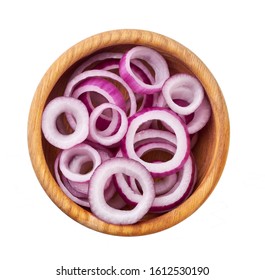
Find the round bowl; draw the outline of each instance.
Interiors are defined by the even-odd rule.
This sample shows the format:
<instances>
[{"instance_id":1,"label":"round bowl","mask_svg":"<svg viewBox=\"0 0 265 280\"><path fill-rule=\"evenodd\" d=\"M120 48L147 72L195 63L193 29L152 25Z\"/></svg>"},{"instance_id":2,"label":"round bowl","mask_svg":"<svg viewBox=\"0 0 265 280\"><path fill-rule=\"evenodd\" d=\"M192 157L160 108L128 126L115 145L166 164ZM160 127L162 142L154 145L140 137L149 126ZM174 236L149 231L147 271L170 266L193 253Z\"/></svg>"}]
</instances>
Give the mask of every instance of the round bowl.
<instances>
[{"instance_id":1,"label":"round bowl","mask_svg":"<svg viewBox=\"0 0 265 280\"><path fill-rule=\"evenodd\" d=\"M192 52L186 47L172 39L157 33L141 30L115 30L101 33L83 40L66 51L51 65L38 86L31 105L28 122L28 146L32 164L38 179L43 188L52 201L67 215L84 226L102 233L124 236L134 236L155 233L171 227L179 223L191 215L204 203L215 187L223 171L228 153L230 128L227 108L224 98L216 80L204 63ZM168 63L171 74L179 72L188 73L196 77L204 87L212 108L212 115L207 125L200 132L199 139L193 151L198 169L198 179L194 191L190 197L179 206L167 213L149 216L134 225L114 225L101 221L87 210L81 207L69 199L61 190L54 178L53 166L58 150L50 145L43 136L41 129L42 113L47 102L56 96L62 95L68 79L75 68L89 56L96 52L109 51L124 51L136 45L141 45L153 48L164 56Z\"/></svg>"}]
</instances>

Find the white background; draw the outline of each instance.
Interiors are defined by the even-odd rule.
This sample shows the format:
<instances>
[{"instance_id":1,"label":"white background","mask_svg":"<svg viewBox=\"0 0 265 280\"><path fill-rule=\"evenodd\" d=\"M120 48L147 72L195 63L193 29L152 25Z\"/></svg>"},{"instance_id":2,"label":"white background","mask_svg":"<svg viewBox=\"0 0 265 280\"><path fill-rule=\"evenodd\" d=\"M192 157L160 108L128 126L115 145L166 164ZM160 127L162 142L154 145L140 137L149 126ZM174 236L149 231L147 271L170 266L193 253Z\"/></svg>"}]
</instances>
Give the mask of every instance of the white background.
<instances>
[{"instance_id":1,"label":"white background","mask_svg":"<svg viewBox=\"0 0 265 280\"><path fill-rule=\"evenodd\" d=\"M0 169L1 175L0 212L1 216L0 245L1 264L0 273L2 279L56 279L63 278L55 275L55 270L61 266L101 267L106 268L110 266L147 269L152 266L210 266L210 275L206 277L191 276L184 279L212 279L264 279L264 209L265 184L264 175L264 103L265 49L264 30L265 22L263 1L164 1L103 1L99 0L95 1L31 1L1 1L0 8L0 84L1 124ZM157 234L131 238L110 236L90 230L69 218L55 206L44 192L38 181L32 168L27 149L27 122L30 105L36 88L44 73L57 57L74 44L85 38L103 31L122 28L144 29L161 33L180 42L197 54L211 70L221 87L228 106L231 124L231 142L226 168L215 190L202 207L190 217L176 226ZM145 274L134 279L164 279ZM107 279L107 277L94 277L89 279Z\"/></svg>"}]
</instances>

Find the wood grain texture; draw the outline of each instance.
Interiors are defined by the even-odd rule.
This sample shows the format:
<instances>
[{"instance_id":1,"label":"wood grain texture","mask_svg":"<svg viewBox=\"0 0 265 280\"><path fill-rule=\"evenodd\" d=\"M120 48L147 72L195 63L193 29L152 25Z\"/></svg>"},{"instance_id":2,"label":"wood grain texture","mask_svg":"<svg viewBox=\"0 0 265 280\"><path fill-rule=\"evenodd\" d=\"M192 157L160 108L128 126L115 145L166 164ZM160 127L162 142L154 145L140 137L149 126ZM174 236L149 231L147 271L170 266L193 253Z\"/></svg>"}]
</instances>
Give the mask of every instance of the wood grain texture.
<instances>
[{"instance_id":1,"label":"wood grain texture","mask_svg":"<svg viewBox=\"0 0 265 280\"><path fill-rule=\"evenodd\" d=\"M214 189L222 173L226 160L229 146L230 132L228 112L224 98L217 82L205 64L191 51L179 43L169 38L159 34L142 30L127 30L110 31L95 35L80 42L69 49L54 62L43 77L37 89L33 98L28 120L28 148L34 170L41 185L49 197L63 212L76 221L89 228L100 232L114 235L131 236L150 234L172 227L188 217L202 205ZM79 206L66 197L57 184L53 176L53 164L58 150L51 146L43 137L41 130L41 117L45 105L50 99L63 94L66 83L73 70L85 59L94 53L108 50L117 51L125 50L135 45L143 45L155 49L165 57L169 65L171 74L180 72L192 74L199 79L204 88L212 107L212 116L206 127L201 131L198 143L195 148L194 153L198 168L198 179L195 190L189 198L177 208L165 214L148 216L142 221L134 225L123 226L111 225L99 220L86 209Z\"/></svg>"}]
</instances>

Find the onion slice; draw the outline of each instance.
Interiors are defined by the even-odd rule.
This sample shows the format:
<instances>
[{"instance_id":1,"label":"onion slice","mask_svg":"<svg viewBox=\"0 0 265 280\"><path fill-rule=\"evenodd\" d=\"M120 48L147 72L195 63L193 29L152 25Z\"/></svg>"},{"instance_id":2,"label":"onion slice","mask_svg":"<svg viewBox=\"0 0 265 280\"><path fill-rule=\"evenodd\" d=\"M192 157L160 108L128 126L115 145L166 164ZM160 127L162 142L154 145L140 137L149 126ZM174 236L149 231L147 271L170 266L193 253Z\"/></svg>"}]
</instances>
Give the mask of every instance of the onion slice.
<instances>
[{"instance_id":1,"label":"onion slice","mask_svg":"<svg viewBox=\"0 0 265 280\"><path fill-rule=\"evenodd\" d=\"M128 51L124 54L120 61L120 65L119 72L121 77L127 82L134 92L141 94L153 94L159 92L162 88L163 85L170 75L167 63L163 56L153 49L141 46L136 46ZM151 84L144 83L132 70L131 63L133 59L139 59L143 60L150 65L153 69L155 73L155 81Z\"/></svg>"},{"instance_id":2,"label":"onion slice","mask_svg":"<svg viewBox=\"0 0 265 280\"><path fill-rule=\"evenodd\" d=\"M72 97L77 98L79 98L83 93L94 94L99 94L106 98L107 101L111 103L115 104L125 111L126 110L126 106L125 101L123 96L117 87L112 83L105 79L97 77L93 77L93 78L86 79L86 80L77 86L72 94Z\"/></svg>"},{"instance_id":3,"label":"onion slice","mask_svg":"<svg viewBox=\"0 0 265 280\"><path fill-rule=\"evenodd\" d=\"M110 146L119 142L124 136L127 130L128 124L128 120L126 115L124 111L114 104L108 103L104 103L95 108L92 112L90 116L90 135L92 139L105 146ZM97 120L102 113L102 112L107 109L111 109L116 111L119 113L121 121L120 127L119 127L117 132L113 135L107 136L103 135L98 131L96 126ZM113 117L114 119L114 114Z\"/></svg>"},{"instance_id":4,"label":"onion slice","mask_svg":"<svg viewBox=\"0 0 265 280\"><path fill-rule=\"evenodd\" d=\"M133 224L139 221L149 210L150 206L151 206L155 196L153 178L144 166L133 160L125 158L112 158L102 163L95 171L90 181L89 196L89 201L92 212L99 218L107 223L116 224ZM107 181L110 177L118 173L122 173L128 176L131 176L137 179L141 185L143 192L137 205L132 210L121 210L112 208L106 201L104 195L104 188Z\"/></svg>"},{"instance_id":5,"label":"onion slice","mask_svg":"<svg viewBox=\"0 0 265 280\"><path fill-rule=\"evenodd\" d=\"M94 171L101 163L101 158L98 152L94 148L89 145L85 144L80 144L78 145L73 147L69 149L64 150L61 155L60 160L59 166L61 171L66 178L72 181L79 182L88 182L90 179ZM69 168L71 160L75 157L80 155L87 156L87 158L91 160L93 162L93 166L91 170L84 174L74 172Z\"/></svg>"},{"instance_id":6,"label":"onion slice","mask_svg":"<svg viewBox=\"0 0 265 280\"><path fill-rule=\"evenodd\" d=\"M177 181L173 187L166 193L162 195L155 197L149 212L163 212L168 211L174 208L180 204L185 200L186 200L191 193L193 189L194 185L194 179L196 174L196 170L194 161L191 155L183 167L179 172ZM116 174L115 177L118 190L123 199L129 204L133 206L138 204L141 199L141 194L133 191L130 186L126 181L122 174Z\"/></svg>"},{"instance_id":7,"label":"onion slice","mask_svg":"<svg viewBox=\"0 0 265 280\"><path fill-rule=\"evenodd\" d=\"M42 117L42 129L44 136L47 140L50 143L54 146L61 149L68 149L82 142L87 138L89 131L88 125L89 119L88 112L85 105L81 101L71 97L60 96L55 98L48 103L44 110ZM63 113L72 115L71 116L75 119L76 125L73 133L67 134L63 134L57 129L56 121L61 114Z\"/></svg>"},{"instance_id":8,"label":"onion slice","mask_svg":"<svg viewBox=\"0 0 265 280\"><path fill-rule=\"evenodd\" d=\"M174 208L182 203L191 193L194 186L195 168L196 170L195 163L192 156L189 156L189 157L183 168L178 174L178 179L174 187L167 193L163 195L159 196L155 198L152 205L150 209L150 212L161 212L168 211Z\"/></svg>"},{"instance_id":9,"label":"onion slice","mask_svg":"<svg viewBox=\"0 0 265 280\"><path fill-rule=\"evenodd\" d=\"M74 202L82 206L87 207L89 208L90 206L88 199L89 198L79 198L73 195L71 191L70 190L71 187L69 183L65 179L62 181L59 171L59 165L60 157L62 152L60 153L59 153L55 160L54 165L55 178L59 186L64 193L69 198Z\"/></svg>"},{"instance_id":10,"label":"onion slice","mask_svg":"<svg viewBox=\"0 0 265 280\"><path fill-rule=\"evenodd\" d=\"M182 167L185 163L189 155L190 151L190 141L186 126L181 118L174 113L167 109L165 109L158 107L160 108L151 108L145 109L137 113L133 116L129 118L129 123L127 132L125 136L122 141L122 152L126 157L131 158L138 161L146 167L151 173L153 177L161 177L167 175L173 174ZM155 163L150 163L143 160L137 155L134 146L134 139L138 129L141 125L147 121L154 120L157 119L163 121L172 129L174 133L176 138L177 148L175 153L173 157L168 161L160 163L154 162Z\"/></svg>"},{"instance_id":11,"label":"onion slice","mask_svg":"<svg viewBox=\"0 0 265 280\"><path fill-rule=\"evenodd\" d=\"M94 77L108 78L113 80L119 83L126 89L130 102L129 112L129 116L133 115L136 111L137 110L137 106L135 97L134 93L127 83L119 76L114 73L104 70L90 70L83 72L72 78L68 83L66 87L64 92L64 96L71 96L77 85L89 78Z\"/></svg>"},{"instance_id":12,"label":"onion slice","mask_svg":"<svg viewBox=\"0 0 265 280\"><path fill-rule=\"evenodd\" d=\"M171 109L175 112L181 115L188 115L194 112L200 105L204 97L204 91L202 86L198 80L194 77L190 75L180 73L182 74L176 74L172 76L167 80L163 86L162 90L163 96L166 102ZM179 99L188 102L188 106L182 106L173 101L175 99Z\"/></svg>"},{"instance_id":13,"label":"onion slice","mask_svg":"<svg viewBox=\"0 0 265 280\"><path fill-rule=\"evenodd\" d=\"M102 53L96 54L90 57L78 67L75 70L71 76L70 80L79 74L83 72L94 64L94 63L104 61L108 59L120 60L123 55L123 53L109 52L104 52Z\"/></svg>"},{"instance_id":14,"label":"onion slice","mask_svg":"<svg viewBox=\"0 0 265 280\"><path fill-rule=\"evenodd\" d=\"M192 119L187 125L188 132L191 134L193 134L197 132L203 128L209 120L211 115L211 107L209 102L207 98L205 97L199 107L194 113L194 115Z\"/></svg>"}]
</instances>

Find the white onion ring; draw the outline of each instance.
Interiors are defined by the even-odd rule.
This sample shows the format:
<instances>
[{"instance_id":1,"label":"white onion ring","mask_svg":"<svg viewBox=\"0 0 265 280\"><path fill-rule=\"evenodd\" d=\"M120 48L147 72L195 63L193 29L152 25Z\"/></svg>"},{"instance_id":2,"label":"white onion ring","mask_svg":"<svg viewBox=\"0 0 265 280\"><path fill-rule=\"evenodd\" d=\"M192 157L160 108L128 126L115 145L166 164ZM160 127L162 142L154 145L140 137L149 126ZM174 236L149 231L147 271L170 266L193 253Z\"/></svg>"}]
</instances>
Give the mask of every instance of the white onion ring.
<instances>
[{"instance_id":1,"label":"white onion ring","mask_svg":"<svg viewBox=\"0 0 265 280\"><path fill-rule=\"evenodd\" d=\"M190 142L188 133L186 127L184 123L177 115L166 109L160 108L152 108L148 109L145 109L140 112L129 118L129 123L127 132L122 142L122 151L125 156L133 159L139 162L145 166L154 177L160 177L174 173L182 167L187 159L189 155L190 151ZM176 138L177 144L177 149L174 155L171 160L161 163L149 163L144 161L138 157L135 151L134 146L134 140L136 132L140 125L147 121L153 120L156 119L166 122L171 128L174 132Z\"/></svg>"},{"instance_id":2,"label":"white onion ring","mask_svg":"<svg viewBox=\"0 0 265 280\"><path fill-rule=\"evenodd\" d=\"M104 221L108 223L115 224L133 224L137 222L148 212L151 205L154 199L155 195L153 186L154 182L149 172L140 163L130 159L122 158L113 158L102 163L95 171L92 177L90 182L89 195L89 201L92 212L99 218ZM139 200L139 203L131 210L123 210L115 209L108 205L105 199L103 191L108 178L117 173L122 173L128 176L134 177L140 182L143 192L143 194Z\"/></svg>"},{"instance_id":3,"label":"white onion ring","mask_svg":"<svg viewBox=\"0 0 265 280\"><path fill-rule=\"evenodd\" d=\"M101 158L98 152L92 147L86 144L80 144L75 146L70 149L64 150L61 155L60 160L59 166L62 173L66 178L72 181L79 182L88 182L97 166L101 164ZM74 157L80 155L86 155L93 163L93 169L88 172L84 174L76 173L72 171L69 167L71 161Z\"/></svg>"},{"instance_id":4,"label":"white onion ring","mask_svg":"<svg viewBox=\"0 0 265 280\"><path fill-rule=\"evenodd\" d=\"M163 86L162 90L163 96L166 102L171 109L175 112L181 115L188 115L194 112L200 105L204 97L204 90L200 82L195 78L190 75L186 74L175 74L168 79ZM190 104L187 106L181 106L175 103L172 99L179 99L187 101Z\"/></svg>"},{"instance_id":5,"label":"white onion ring","mask_svg":"<svg viewBox=\"0 0 265 280\"><path fill-rule=\"evenodd\" d=\"M119 142L124 136L127 130L128 124L128 120L126 115L124 111L114 104L108 103L104 103L95 108L92 112L90 116L90 121L89 125L90 129L90 135L92 139L105 146L110 146ZM113 135L108 136L102 135L102 133L101 132L97 130L96 124L97 120L102 113L105 109L110 109L114 110L118 112L120 116L121 122L120 126L117 132Z\"/></svg>"},{"instance_id":6,"label":"white onion ring","mask_svg":"<svg viewBox=\"0 0 265 280\"><path fill-rule=\"evenodd\" d=\"M71 97L65 97L61 96L55 98L48 103L44 110L42 117L42 129L44 136L47 140L50 143L54 146L61 149L68 149L82 142L87 138L89 131L88 125L89 119L88 112L85 105L81 101ZM76 123L76 126L73 133L69 134L64 134L60 133L57 127L56 122L57 118L63 113L72 115L75 119Z\"/></svg>"},{"instance_id":7,"label":"white onion ring","mask_svg":"<svg viewBox=\"0 0 265 280\"><path fill-rule=\"evenodd\" d=\"M159 92L162 88L162 87L165 82L169 77L169 71L167 63L163 56L156 51L152 49L146 47L140 46L136 46L128 51L124 54L120 61L120 67L119 69L120 75L130 86L134 92L142 94L153 94ZM147 62L153 69L155 73L155 81L151 85L145 83L140 79L138 77L133 71L131 67L131 61L134 59L141 59Z\"/></svg>"}]
</instances>

